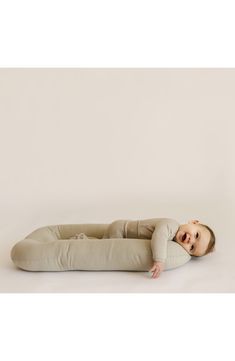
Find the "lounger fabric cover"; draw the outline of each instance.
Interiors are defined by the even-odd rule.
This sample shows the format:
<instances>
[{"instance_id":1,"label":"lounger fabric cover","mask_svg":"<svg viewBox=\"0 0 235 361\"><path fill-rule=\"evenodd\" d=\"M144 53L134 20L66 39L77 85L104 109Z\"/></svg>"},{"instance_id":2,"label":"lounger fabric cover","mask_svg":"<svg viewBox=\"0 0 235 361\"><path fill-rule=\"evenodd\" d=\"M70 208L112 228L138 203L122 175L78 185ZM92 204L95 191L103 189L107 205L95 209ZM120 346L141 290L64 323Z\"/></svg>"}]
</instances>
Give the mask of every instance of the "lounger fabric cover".
<instances>
[{"instance_id":1,"label":"lounger fabric cover","mask_svg":"<svg viewBox=\"0 0 235 361\"><path fill-rule=\"evenodd\" d=\"M24 239L16 243L11 251L11 258L15 265L23 270L32 271L60 271L79 270L102 271L120 270L127 271L147 271L153 266L153 259L150 239L124 238L102 238L107 232L109 224L70 224L66 225L53 225L40 228L31 233ZM169 240L167 248L167 257L165 265L165 270L175 268L184 264L190 260L191 256L177 243Z\"/></svg>"}]
</instances>

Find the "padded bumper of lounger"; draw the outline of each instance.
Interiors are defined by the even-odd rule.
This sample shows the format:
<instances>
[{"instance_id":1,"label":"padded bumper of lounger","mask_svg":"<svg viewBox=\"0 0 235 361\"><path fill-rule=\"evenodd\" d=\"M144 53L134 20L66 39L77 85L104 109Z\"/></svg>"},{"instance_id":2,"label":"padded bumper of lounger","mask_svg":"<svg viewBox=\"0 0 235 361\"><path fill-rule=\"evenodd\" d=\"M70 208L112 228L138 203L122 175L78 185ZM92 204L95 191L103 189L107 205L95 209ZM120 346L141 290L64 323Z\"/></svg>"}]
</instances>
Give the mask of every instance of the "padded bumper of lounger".
<instances>
[{"instance_id":1,"label":"padded bumper of lounger","mask_svg":"<svg viewBox=\"0 0 235 361\"><path fill-rule=\"evenodd\" d=\"M71 224L69 225L54 225L40 228L31 233L24 239L15 244L11 251L11 258L15 265L23 270L32 271L59 271L78 270L103 271L107 270L140 271L147 271L151 268L153 263L150 239L102 238L109 224ZM165 270L178 267L189 261L191 257L180 245L173 241L168 241L167 258L165 266ZM70 239L76 234L84 232L87 238L83 239Z\"/></svg>"}]
</instances>

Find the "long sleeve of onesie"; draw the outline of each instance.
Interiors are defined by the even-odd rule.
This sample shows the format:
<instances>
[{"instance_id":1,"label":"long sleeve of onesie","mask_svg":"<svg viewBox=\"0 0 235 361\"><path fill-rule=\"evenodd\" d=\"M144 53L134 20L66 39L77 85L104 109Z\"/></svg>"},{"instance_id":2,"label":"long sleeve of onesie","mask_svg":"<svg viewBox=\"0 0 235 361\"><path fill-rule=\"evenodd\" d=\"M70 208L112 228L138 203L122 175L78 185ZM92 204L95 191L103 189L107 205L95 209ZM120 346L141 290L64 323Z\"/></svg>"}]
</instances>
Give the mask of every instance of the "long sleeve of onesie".
<instances>
[{"instance_id":1,"label":"long sleeve of onesie","mask_svg":"<svg viewBox=\"0 0 235 361\"><path fill-rule=\"evenodd\" d=\"M173 239L179 227L179 223L172 219L163 219L158 222L157 222L153 233L152 234L151 243L151 247L154 261L158 261L165 262L167 257L167 245L169 241Z\"/></svg>"}]
</instances>

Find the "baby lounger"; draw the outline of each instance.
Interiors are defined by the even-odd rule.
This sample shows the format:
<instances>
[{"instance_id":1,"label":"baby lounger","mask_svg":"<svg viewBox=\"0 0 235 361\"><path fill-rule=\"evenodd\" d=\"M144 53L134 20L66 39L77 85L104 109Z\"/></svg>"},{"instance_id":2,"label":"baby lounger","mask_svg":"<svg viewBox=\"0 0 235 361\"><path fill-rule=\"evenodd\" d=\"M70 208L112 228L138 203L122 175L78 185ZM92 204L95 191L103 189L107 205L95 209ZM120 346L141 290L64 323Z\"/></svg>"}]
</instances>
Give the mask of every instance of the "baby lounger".
<instances>
[{"instance_id":1,"label":"baby lounger","mask_svg":"<svg viewBox=\"0 0 235 361\"><path fill-rule=\"evenodd\" d=\"M134 271L147 271L152 267L153 262L150 239L124 238L102 238L105 234L108 228L109 224L70 224L68 225L53 225L40 228L31 233L24 239L15 244L11 251L11 258L15 265L23 270L32 271L65 271L72 270L109 271L113 270ZM191 257L179 244L173 241L168 241L167 258L165 265L165 270L178 267L189 261Z\"/></svg>"}]
</instances>

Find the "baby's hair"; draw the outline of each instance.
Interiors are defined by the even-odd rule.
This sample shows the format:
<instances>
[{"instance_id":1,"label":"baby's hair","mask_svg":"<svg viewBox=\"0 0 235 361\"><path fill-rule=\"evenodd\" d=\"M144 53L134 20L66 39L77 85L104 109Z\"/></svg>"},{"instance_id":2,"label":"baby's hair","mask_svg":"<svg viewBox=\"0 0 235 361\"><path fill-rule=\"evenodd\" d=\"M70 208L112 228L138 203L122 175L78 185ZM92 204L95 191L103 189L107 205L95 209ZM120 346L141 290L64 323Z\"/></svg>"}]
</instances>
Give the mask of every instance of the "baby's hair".
<instances>
[{"instance_id":1,"label":"baby's hair","mask_svg":"<svg viewBox=\"0 0 235 361\"><path fill-rule=\"evenodd\" d=\"M214 251L215 249L215 242L216 238L214 233L210 227L204 224L200 224L204 227L208 230L209 230L210 234L210 239L207 249L204 254L205 255L209 253Z\"/></svg>"}]
</instances>

